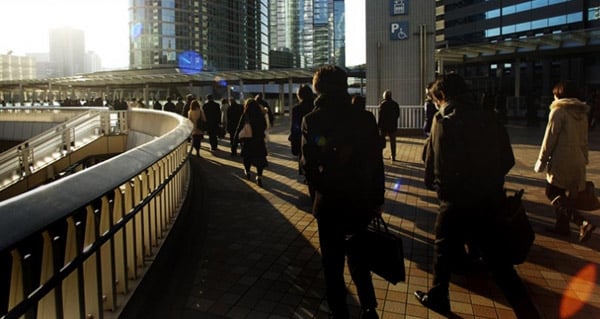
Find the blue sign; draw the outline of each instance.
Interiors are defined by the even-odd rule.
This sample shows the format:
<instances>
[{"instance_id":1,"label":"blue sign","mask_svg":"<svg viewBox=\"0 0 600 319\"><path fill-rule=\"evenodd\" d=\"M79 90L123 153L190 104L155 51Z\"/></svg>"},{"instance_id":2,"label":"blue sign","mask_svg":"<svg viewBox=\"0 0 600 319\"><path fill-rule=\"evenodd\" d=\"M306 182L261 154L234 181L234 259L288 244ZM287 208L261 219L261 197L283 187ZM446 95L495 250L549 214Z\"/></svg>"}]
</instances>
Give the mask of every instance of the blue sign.
<instances>
[{"instance_id":1,"label":"blue sign","mask_svg":"<svg viewBox=\"0 0 600 319\"><path fill-rule=\"evenodd\" d=\"M409 28L408 21L402 21L398 22L394 22L390 23L390 40L406 40L410 37L408 36L409 32Z\"/></svg>"},{"instance_id":2,"label":"blue sign","mask_svg":"<svg viewBox=\"0 0 600 319\"><path fill-rule=\"evenodd\" d=\"M390 0L390 15L394 16L397 15L407 15L408 13L408 1L410 0Z\"/></svg>"}]
</instances>

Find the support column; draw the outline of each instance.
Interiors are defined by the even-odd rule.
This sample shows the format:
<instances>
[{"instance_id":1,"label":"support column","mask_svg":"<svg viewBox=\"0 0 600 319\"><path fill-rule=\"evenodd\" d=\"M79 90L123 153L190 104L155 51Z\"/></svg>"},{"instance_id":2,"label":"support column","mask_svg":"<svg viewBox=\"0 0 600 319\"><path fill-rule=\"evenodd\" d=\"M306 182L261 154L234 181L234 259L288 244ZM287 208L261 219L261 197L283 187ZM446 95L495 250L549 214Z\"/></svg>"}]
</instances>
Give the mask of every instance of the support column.
<instances>
[{"instance_id":1,"label":"support column","mask_svg":"<svg viewBox=\"0 0 600 319\"><path fill-rule=\"evenodd\" d=\"M243 104L244 98L244 84L243 79L240 79L239 82L240 91L240 95L239 100L240 98L240 103Z\"/></svg>"},{"instance_id":2,"label":"support column","mask_svg":"<svg viewBox=\"0 0 600 319\"><path fill-rule=\"evenodd\" d=\"M290 78L288 80L289 89L288 104L288 111L291 116L291 108L292 108L294 104L294 99L293 80L294 79ZM282 114L286 113L285 112L285 107L282 107Z\"/></svg>"}]
</instances>

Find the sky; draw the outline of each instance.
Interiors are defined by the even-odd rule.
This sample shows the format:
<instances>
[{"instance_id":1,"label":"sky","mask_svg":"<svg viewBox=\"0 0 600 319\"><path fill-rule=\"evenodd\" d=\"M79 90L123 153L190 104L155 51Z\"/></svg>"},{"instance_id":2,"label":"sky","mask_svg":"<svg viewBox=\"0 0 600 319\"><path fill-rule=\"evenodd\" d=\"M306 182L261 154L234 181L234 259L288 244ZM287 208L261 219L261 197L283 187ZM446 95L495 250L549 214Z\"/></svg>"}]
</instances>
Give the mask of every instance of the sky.
<instances>
[{"instance_id":1,"label":"sky","mask_svg":"<svg viewBox=\"0 0 600 319\"><path fill-rule=\"evenodd\" d=\"M95 52L100 56L103 68L110 69L127 68L129 59L128 0L0 0L0 10L3 14L0 20L0 54L5 54L12 50L12 55L24 55L28 53L43 53L49 51L48 36L49 29L62 26L74 27L83 30L85 34L85 50ZM350 66L365 63L364 34L365 36L364 24L365 16L364 12L365 0L346 0L346 64Z\"/></svg>"}]
</instances>

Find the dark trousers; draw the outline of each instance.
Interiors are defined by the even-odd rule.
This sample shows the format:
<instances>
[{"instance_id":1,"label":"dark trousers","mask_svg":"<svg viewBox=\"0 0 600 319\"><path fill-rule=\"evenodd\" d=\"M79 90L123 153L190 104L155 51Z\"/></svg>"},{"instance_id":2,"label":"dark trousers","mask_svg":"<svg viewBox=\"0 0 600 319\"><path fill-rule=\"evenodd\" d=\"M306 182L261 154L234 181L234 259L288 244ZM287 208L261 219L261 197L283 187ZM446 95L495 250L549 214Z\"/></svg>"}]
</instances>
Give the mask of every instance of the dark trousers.
<instances>
[{"instance_id":1,"label":"dark trousers","mask_svg":"<svg viewBox=\"0 0 600 319\"><path fill-rule=\"evenodd\" d=\"M321 249L322 259L326 288L326 295L330 310L336 314L336 316L343 317L348 312L346 301L347 292L344 277L344 269L345 257L347 253L346 242L346 234L339 221L328 218L317 218L320 245ZM368 265L362 257L348 254L348 264L351 276L357 288L360 303L362 308L376 308L377 304L374 291L370 270Z\"/></svg>"},{"instance_id":2,"label":"dark trousers","mask_svg":"<svg viewBox=\"0 0 600 319\"><path fill-rule=\"evenodd\" d=\"M235 131L231 132L229 132L229 137L231 154L233 155L237 155L238 146L239 142L235 137Z\"/></svg>"},{"instance_id":3,"label":"dark trousers","mask_svg":"<svg viewBox=\"0 0 600 319\"><path fill-rule=\"evenodd\" d=\"M253 164L253 160L251 158L245 157L244 156L243 161L244 168L246 172L250 172L251 168ZM264 166L260 165L255 165L257 170L257 176L262 176L264 170Z\"/></svg>"},{"instance_id":4,"label":"dark trousers","mask_svg":"<svg viewBox=\"0 0 600 319\"><path fill-rule=\"evenodd\" d=\"M196 134L192 135L192 146L195 151L196 151L197 155L199 155L199 153L201 145L201 141L203 137L201 134Z\"/></svg>"},{"instance_id":5,"label":"dark trousers","mask_svg":"<svg viewBox=\"0 0 600 319\"><path fill-rule=\"evenodd\" d=\"M209 138L209 142L212 150L216 150L218 147L218 130L215 129L208 132Z\"/></svg>"},{"instance_id":6,"label":"dark trousers","mask_svg":"<svg viewBox=\"0 0 600 319\"><path fill-rule=\"evenodd\" d=\"M569 221L572 222L578 226L581 226L585 220L582 214L577 210L572 208L567 205L566 200L567 199L566 190L555 186L548 183L546 183L545 193L547 198L552 201L554 199L558 196L562 196L565 200L555 202L556 226L561 227L568 229L569 227Z\"/></svg>"},{"instance_id":7,"label":"dark trousers","mask_svg":"<svg viewBox=\"0 0 600 319\"><path fill-rule=\"evenodd\" d=\"M385 137L388 137L389 139L392 160L396 158L396 144L397 130L392 131L382 130L381 135L384 139L384 145L383 145L385 148Z\"/></svg>"},{"instance_id":8,"label":"dark trousers","mask_svg":"<svg viewBox=\"0 0 600 319\"><path fill-rule=\"evenodd\" d=\"M490 234L491 217L484 214L490 214L491 207L500 207L499 199L488 198L476 202L472 202L464 205L441 201L439 212L435 225L435 236L433 268L433 285L429 292L433 299L448 295L449 284L451 277L452 262L456 257L457 253L464 251L464 244L468 242L477 246L481 253L484 260L492 272L495 281L516 313L518 318L539 318L537 311L532 303L522 282L512 264L506 262L506 258L497 254L499 250L494 247L501 247L502 243L496 243Z\"/></svg>"}]
</instances>

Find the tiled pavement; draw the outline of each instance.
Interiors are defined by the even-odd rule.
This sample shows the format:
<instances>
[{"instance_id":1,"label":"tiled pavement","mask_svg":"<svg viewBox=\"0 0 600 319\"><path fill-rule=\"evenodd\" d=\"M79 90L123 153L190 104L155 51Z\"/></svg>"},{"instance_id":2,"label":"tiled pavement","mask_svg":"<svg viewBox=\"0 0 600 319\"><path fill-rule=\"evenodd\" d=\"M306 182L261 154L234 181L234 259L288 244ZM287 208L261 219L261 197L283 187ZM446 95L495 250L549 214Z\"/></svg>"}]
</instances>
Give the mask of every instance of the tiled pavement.
<instances>
[{"instance_id":1,"label":"tiled pavement","mask_svg":"<svg viewBox=\"0 0 600 319\"><path fill-rule=\"evenodd\" d=\"M121 314L121 318L326 318L327 314L320 260L316 221L312 218L306 186L298 179L296 162L290 152L287 137L288 117L279 117L270 137L268 163L261 188L243 177L240 157L229 157L227 141L222 141L218 151L211 153L204 139L201 158L192 158L193 181L187 203L143 284ZM594 234L588 243L578 244L575 226L571 238L557 238L543 230L553 222L553 212L543 192L543 175L531 171L543 134L543 127L529 128L512 122L508 126L517 163L508 176L506 187L513 190L525 188L524 198L530 220L536 232L536 239L527 261L516 267L544 318L600 318L600 289L598 285L600 236ZM386 199L384 216L394 231L403 238L407 281L394 286L374 275L380 318L437 318L441 316L421 306L411 294L417 289L426 290L431 283L433 227L437 210L437 201L434 193L425 189L422 182L423 168L420 158L423 137L399 138L397 162L386 161ZM515 318L514 314L488 273L469 275L453 275L450 291L452 310L457 318ZM590 136L590 164L588 168L588 179L600 183L600 131L591 131ZM346 270L352 316L358 318L358 305L356 291ZM598 211L584 213L596 224L600 224ZM389 147L383 154L389 156Z\"/></svg>"}]
</instances>

